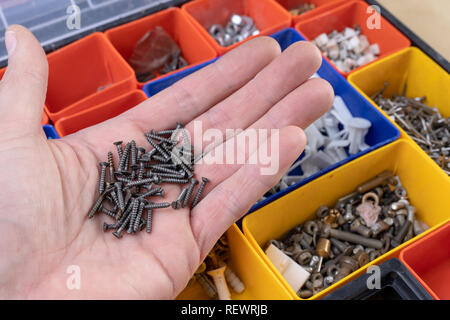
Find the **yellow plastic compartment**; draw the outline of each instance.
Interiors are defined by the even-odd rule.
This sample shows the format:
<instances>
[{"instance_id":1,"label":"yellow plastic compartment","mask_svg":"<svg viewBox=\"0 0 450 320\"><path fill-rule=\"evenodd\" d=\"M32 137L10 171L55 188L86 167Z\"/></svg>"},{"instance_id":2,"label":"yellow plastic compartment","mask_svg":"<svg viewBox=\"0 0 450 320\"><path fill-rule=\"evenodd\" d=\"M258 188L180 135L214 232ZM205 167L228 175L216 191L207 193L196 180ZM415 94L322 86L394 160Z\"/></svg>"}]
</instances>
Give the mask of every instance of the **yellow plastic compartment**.
<instances>
[{"instance_id":1,"label":"yellow plastic compartment","mask_svg":"<svg viewBox=\"0 0 450 320\"><path fill-rule=\"evenodd\" d=\"M415 97L426 96L428 105L437 107L441 114L446 117L450 117L450 76L447 72L421 51L414 47L410 47L371 64L349 75L348 80L352 85L374 105L378 107L370 97L382 88L385 82L390 82L383 95L390 98L394 93L401 94L404 87L406 84L406 96L411 97ZM397 125L401 133L401 137L413 140ZM421 147L415 144L417 148Z\"/></svg>"},{"instance_id":2,"label":"yellow plastic compartment","mask_svg":"<svg viewBox=\"0 0 450 320\"><path fill-rule=\"evenodd\" d=\"M278 278L274 275L266 264L256 252L235 224L226 232L230 250L230 266L234 272L238 275L245 285L246 288L242 294L236 294L230 289L232 300L248 300L252 299L257 300L269 299L274 300L292 300L292 296ZM205 300L209 298L197 282L193 282L192 284L183 290L177 298L179 300Z\"/></svg>"},{"instance_id":3,"label":"yellow plastic compartment","mask_svg":"<svg viewBox=\"0 0 450 320\"><path fill-rule=\"evenodd\" d=\"M271 263L263 251L268 240L279 238L293 227L315 217L315 210L322 205L333 206L339 198L354 191L357 186L385 170L390 170L400 177L401 182L408 192L409 201L417 208L417 218L424 222L431 227L425 234L443 224L450 216L450 181L444 172L434 165L432 159L408 140L402 139L352 161L305 185L247 216L243 219L243 227L244 233L258 253L291 293L292 297L300 299ZM346 283L362 273L369 265L378 264L389 258L396 256L400 250L418 237L416 237L385 254L309 299L318 299Z\"/></svg>"}]
</instances>

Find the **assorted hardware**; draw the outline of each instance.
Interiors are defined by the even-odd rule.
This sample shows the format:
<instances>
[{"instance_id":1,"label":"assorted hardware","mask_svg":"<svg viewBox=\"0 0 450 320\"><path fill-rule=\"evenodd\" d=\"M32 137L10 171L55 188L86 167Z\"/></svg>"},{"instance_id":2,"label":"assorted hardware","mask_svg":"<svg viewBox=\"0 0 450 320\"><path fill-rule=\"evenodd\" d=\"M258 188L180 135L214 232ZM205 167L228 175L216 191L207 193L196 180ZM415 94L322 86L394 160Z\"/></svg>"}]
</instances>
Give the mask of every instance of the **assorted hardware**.
<instances>
[{"instance_id":1,"label":"assorted hardware","mask_svg":"<svg viewBox=\"0 0 450 320\"><path fill-rule=\"evenodd\" d=\"M208 296L212 299L227 300L231 300L231 295L229 287L236 293L241 293L245 290L245 286L238 276L233 271L227 264L227 261L229 257L229 248L226 236L222 236L208 255L199 267L190 282L197 281Z\"/></svg>"},{"instance_id":2,"label":"assorted hardware","mask_svg":"<svg viewBox=\"0 0 450 320\"><path fill-rule=\"evenodd\" d=\"M365 137L371 126L371 122L366 119L352 116L344 101L340 96L336 96L333 106L328 112L304 130L307 137L307 145L304 151L304 155L296 161L282 178L278 184L266 193L266 195L259 200L263 200L268 196L272 195L330 166L343 160L349 156L369 148L365 141ZM301 168L302 174L298 173Z\"/></svg>"},{"instance_id":3,"label":"assorted hardware","mask_svg":"<svg viewBox=\"0 0 450 320\"><path fill-rule=\"evenodd\" d=\"M354 192L339 199L334 207L321 206L316 211L316 218L297 226L285 234L281 240L270 240L266 253L277 269L285 276L286 269L290 267L287 280L300 298L308 298L340 280L359 268L424 231L429 227L415 219L416 208L409 202L406 190L402 185L398 176L394 176L390 171L384 171L372 179L359 186ZM297 263L297 269L288 266L294 262ZM274 248L280 252L273 255Z\"/></svg>"},{"instance_id":4,"label":"assorted hardware","mask_svg":"<svg viewBox=\"0 0 450 320\"><path fill-rule=\"evenodd\" d=\"M370 44L366 36L361 34L361 29L357 24L352 28L347 27L341 32L335 30L328 34L324 33L321 34L314 39L314 42L319 48L335 65L341 72L349 72L358 67L366 64L376 59L380 53L380 49L378 44Z\"/></svg>"},{"instance_id":5,"label":"assorted hardware","mask_svg":"<svg viewBox=\"0 0 450 320\"><path fill-rule=\"evenodd\" d=\"M225 28L220 24L214 24L210 26L208 30L210 35L215 39L218 44L225 47L242 41L251 36L260 34L252 18L244 15L233 14L230 18Z\"/></svg>"},{"instance_id":6,"label":"assorted hardware","mask_svg":"<svg viewBox=\"0 0 450 320\"><path fill-rule=\"evenodd\" d=\"M194 168L192 146L182 124L178 123L177 128L173 130L157 132L151 131L145 135L147 140L153 148L148 152L143 148L137 146L134 140L128 143L122 149L123 141L114 142L120 160L116 168L114 164L112 152L108 152L108 162L100 162L100 174L98 190L99 196L87 216L92 219L97 212L102 212L116 221L112 224L104 223L103 228L104 232L111 229L115 229L114 236L121 239L121 234L125 230L130 234L146 229L147 234L152 231L152 217L154 210L172 206L173 210L186 207L191 199L195 186L199 182L193 177ZM177 198L172 203L166 202L152 202L151 197L165 198L165 190L160 186L163 182L183 185L189 183L189 187L184 187ZM191 209L199 203L202 192L209 180L203 177L202 182L191 204ZM178 132L182 132L182 143L178 142Z\"/></svg>"},{"instance_id":7,"label":"assorted hardware","mask_svg":"<svg viewBox=\"0 0 450 320\"><path fill-rule=\"evenodd\" d=\"M293 15L296 15L294 16L300 15L316 8L315 4L311 3L303 3L288 11Z\"/></svg>"},{"instance_id":8,"label":"assorted hardware","mask_svg":"<svg viewBox=\"0 0 450 320\"><path fill-rule=\"evenodd\" d=\"M400 126L449 176L450 174L450 118L442 116L436 107L431 107L425 104L426 97L407 98L404 93L401 95L394 94L391 98L387 98L382 95L389 84L385 83L384 87L378 92L373 95L372 99L386 112L388 116Z\"/></svg>"},{"instance_id":9,"label":"assorted hardware","mask_svg":"<svg viewBox=\"0 0 450 320\"><path fill-rule=\"evenodd\" d=\"M135 71L138 81L143 82L150 80L158 75L162 75L187 66L188 64L181 54L181 50L173 39L166 32L162 27L159 26L149 31L139 40L135 46L132 54L128 61L131 66Z\"/></svg>"}]
</instances>

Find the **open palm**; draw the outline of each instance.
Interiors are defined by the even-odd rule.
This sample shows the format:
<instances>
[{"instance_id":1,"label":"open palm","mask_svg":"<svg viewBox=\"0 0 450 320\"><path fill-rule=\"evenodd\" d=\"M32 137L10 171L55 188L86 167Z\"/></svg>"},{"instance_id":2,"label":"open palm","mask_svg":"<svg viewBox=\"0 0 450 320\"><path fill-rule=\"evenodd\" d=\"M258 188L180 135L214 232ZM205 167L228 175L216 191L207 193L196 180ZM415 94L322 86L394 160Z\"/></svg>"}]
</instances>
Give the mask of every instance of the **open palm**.
<instances>
[{"instance_id":1,"label":"open palm","mask_svg":"<svg viewBox=\"0 0 450 320\"><path fill-rule=\"evenodd\" d=\"M331 107L333 94L331 87L321 79L308 79L320 67L321 55L312 44L296 43L282 53L275 40L264 36L250 41L227 54L211 65L180 81L171 87L118 117L58 140L47 141L40 127L40 119L45 98L48 70L45 56L39 44L29 31L19 26L11 26L6 37L9 54L9 66L0 86L0 218L0 298L108 298L173 299L185 286L195 270L218 239L232 223L241 217L264 192L273 186L302 151L306 141L302 130ZM280 163L278 172L273 175L260 175L260 165L214 165L200 164L195 167L195 176L209 178L202 200L193 210L165 208L154 210L152 234L142 232L119 239L102 231L103 221L112 222L106 215L98 214L91 220L87 220L87 213L97 197L98 163L106 160L107 151L114 151L113 141L135 139L137 144L151 149L143 134L151 129L161 130L175 127L177 121L184 123L187 130L192 134L194 120L200 120L204 130L211 128L224 129L253 128L280 129ZM67 268L74 265L80 267L81 285L80 290L69 290L67 286ZM177 197L181 187L174 185L165 185L165 198L169 201ZM240 150L248 155L258 150Z\"/></svg>"}]
</instances>

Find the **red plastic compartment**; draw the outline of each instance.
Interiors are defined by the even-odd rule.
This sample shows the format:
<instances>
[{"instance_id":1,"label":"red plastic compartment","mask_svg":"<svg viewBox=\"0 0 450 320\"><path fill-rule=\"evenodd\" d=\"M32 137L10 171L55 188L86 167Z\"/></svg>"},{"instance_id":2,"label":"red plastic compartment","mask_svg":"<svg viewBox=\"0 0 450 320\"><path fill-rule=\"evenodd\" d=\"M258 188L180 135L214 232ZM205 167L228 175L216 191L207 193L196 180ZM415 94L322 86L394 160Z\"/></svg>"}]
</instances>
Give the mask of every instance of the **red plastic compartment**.
<instances>
[{"instance_id":1,"label":"red plastic compartment","mask_svg":"<svg viewBox=\"0 0 450 320\"><path fill-rule=\"evenodd\" d=\"M133 70L113 47L104 34L100 33L95 33L86 37L48 55L49 67L49 79L46 104L46 111L50 119L55 122L59 119L112 99L136 88Z\"/></svg>"},{"instance_id":2,"label":"red plastic compartment","mask_svg":"<svg viewBox=\"0 0 450 320\"><path fill-rule=\"evenodd\" d=\"M42 126L43 125L49 124L49 119L47 115L44 110L41 121ZM0 80L2 79L4 74L6 70L6 66L5 68L0 69ZM44 109L45 111L45 107L44 105Z\"/></svg>"},{"instance_id":3,"label":"red plastic compartment","mask_svg":"<svg viewBox=\"0 0 450 320\"><path fill-rule=\"evenodd\" d=\"M214 58L217 56L216 51L195 27L183 11L178 8L171 8L143 18L109 30L105 34L124 59L128 61L132 54L136 44L147 32L156 27L160 26L168 33L181 49L181 54L188 63L188 67L199 64ZM182 68L161 76L167 76L183 69ZM146 83L138 83L142 87Z\"/></svg>"},{"instance_id":4,"label":"red plastic compartment","mask_svg":"<svg viewBox=\"0 0 450 320\"><path fill-rule=\"evenodd\" d=\"M323 13L336 7L343 4L348 2L348 0L275 0L288 11L299 6L300 5L306 3L315 5L314 9L304 13L300 15L291 15L293 22L293 26L300 21L305 20L313 16Z\"/></svg>"},{"instance_id":5,"label":"red plastic compartment","mask_svg":"<svg viewBox=\"0 0 450 320\"><path fill-rule=\"evenodd\" d=\"M71 134L83 129L97 124L107 120L113 118L134 107L147 99L147 97L143 91L139 90L133 90L133 91L101 104L70 116L59 119L55 124L55 129L61 137Z\"/></svg>"},{"instance_id":6,"label":"red plastic compartment","mask_svg":"<svg viewBox=\"0 0 450 320\"><path fill-rule=\"evenodd\" d=\"M182 9L187 12L192 22L196 27L216 50L218 54L222 55L245 41L255 37L251 36L243 41L227 47L220 46L208 32L208 28L213 24L222 24L224 27L233 13L250 16L254 21L261 35L269 35L279 30L289 27L291 24L291 15L285 10L279 4L272 0L197 0L189 2L182 6Z\"/></svg>"},{"instance_id":7,"label":"red plastic compartment","mask_svg":"<svg viewBox=\"0 0 450 320\"><path fill-rule=\"evenodd\" d=\"M408 246L400 252L400 259L429 292L435 299L450 300L450 221L441 227L432 232Z\"/></svg>"},{"instance_id":8,"label":"red plastic compartment","mask_svg":"<svg viewBox=\"0 0 450 320\"><path fill-rule=\"evenodd\" d=\"M369 29L367 25L367 21L374 13L368 10L368 4L361 1L353 1L339 6L326 12L312 17L296 24L295 28L308 40L313 40L322 33L329 33L335 30L342 31L347 27L352 27L357 23L361 28L361 33L368 37L370 44L378 43L380 50L380 55L372 63L395 52L410 46L410 40L406 37L385 19L380 16L380 29ZM357 68L347 73L341 72L329 59L325 57L342 76L347 77L350 73L359 69L363 66Z\"/></svg>"}]
</instances>

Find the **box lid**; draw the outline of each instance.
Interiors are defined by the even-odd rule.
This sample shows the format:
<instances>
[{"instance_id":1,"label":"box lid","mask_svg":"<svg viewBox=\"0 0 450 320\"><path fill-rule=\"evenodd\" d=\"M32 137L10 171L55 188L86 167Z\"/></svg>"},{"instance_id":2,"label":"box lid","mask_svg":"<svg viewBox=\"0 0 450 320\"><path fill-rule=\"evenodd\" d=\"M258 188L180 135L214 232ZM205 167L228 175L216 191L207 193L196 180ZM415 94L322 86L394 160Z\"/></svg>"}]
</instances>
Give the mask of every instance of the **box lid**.
<instances>
[{"instance_id":1,"label":"box lid","mask_svg":"<svg viewBox=\"0 0 450 320\"><path fill-rule=\"evenodd\" d=\"M186 2L182 0L0 0L0 66L5 66L7 62L7 54L4 42L4 33L8 26L14 24L19 24L29 28L41 43L47 53L95 31L101 31L163 9Z\"/></svg>"}]
</instances>

